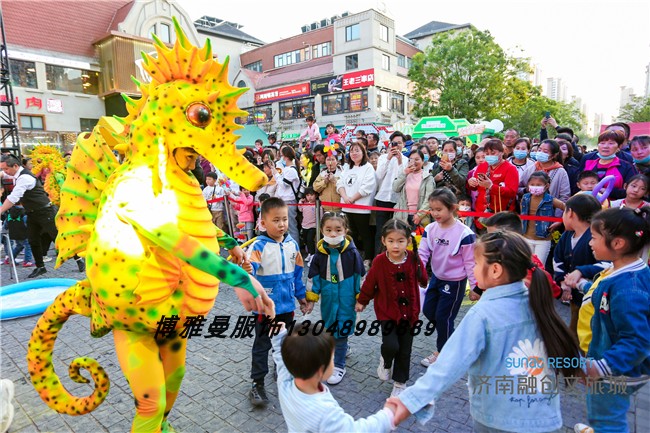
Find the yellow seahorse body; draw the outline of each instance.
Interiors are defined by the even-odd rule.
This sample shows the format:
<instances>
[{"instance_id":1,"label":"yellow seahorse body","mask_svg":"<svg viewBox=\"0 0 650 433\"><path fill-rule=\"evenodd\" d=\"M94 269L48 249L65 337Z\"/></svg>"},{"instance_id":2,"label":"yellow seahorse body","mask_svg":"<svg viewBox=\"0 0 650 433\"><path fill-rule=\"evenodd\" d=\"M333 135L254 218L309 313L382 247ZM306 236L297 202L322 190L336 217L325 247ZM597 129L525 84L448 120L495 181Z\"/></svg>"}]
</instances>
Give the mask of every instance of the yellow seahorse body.
<instances>
[{"instance_id":1,"label":"yellow seahorse body","mask_svg":"<svg viewBox=\"0 0 650 433\"><path fill-rule=\"evenodd\" d=\"M59 412L76 415L89 412L102 402L108 391L108 379L96 362L88 358L75 360L73 380L84 380L78 373L79 368L90 369L96 391L89 397L79 398L70 395L60 383L52 366L52 349L57 332L71 314L82 314L91 317L91 335L98 337L114 330L121 341L153 335L162 316L178 315L181 327L186 316L205 314L212 308L220 280L257 294L247 273L218 256L217 232L197 181L188 170L188 161L197 152L246 189L256 190L266 182L266 176L247 161L235 147L237 125L233 119L246 113L237 108L236 101L245 89L232 88L227 81L227 65L213 60L209 42L200 50L190 44L175 20L176 44L170 49L156 39L157 59L143 53L145 67L152 78L149 84L137 83L143 95L137 102L125 96L129 115L125 118L103 118L91 133L80 134L69 164L66 180L61 190L61 207L56 219L59 230L57 266L75 254L86 255L87 278L60 295L39 320L31 338L27 358L33 384L48 405ZM150 419L142 416L142 402L151 396L134 395L141 404L136 413L134 429L157 431L168 412L157 411ZM179 366L172 376L178 381L167 385L168 405L174 403L170 395L178 391L184 367ZM123 154L124 161L120 166L111 149Z\"/></svg>"}]
</instances>

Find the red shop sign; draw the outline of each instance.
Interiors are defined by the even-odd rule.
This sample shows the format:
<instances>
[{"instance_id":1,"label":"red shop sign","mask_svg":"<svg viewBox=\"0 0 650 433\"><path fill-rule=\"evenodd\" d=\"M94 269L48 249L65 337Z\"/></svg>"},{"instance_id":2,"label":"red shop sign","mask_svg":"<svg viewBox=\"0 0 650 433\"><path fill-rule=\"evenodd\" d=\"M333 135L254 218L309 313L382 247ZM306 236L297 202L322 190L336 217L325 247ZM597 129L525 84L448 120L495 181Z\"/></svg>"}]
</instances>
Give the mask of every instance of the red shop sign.
<instances>
[{"instance_id":1,"label":"red shop sign","mask_svg":"<svg viewBox=\"0 0 650 433\"><path fill-rule=\"evenodd\" d=\"M347 73L343 76L342 85L343 90L346 90L374 85L374 68L365 70Z\"/></svg>"},{"instance_id":2,"label":"red shop sign","mask_svg":"<svg viewBox=\"0 0 650 433\"><path fill-rule=\"evenodd\" d=\"M310 94L310 85L308 82L295 85L283 87L271 90L256 92L254 96L254 100L256 104L261 103L265 103L279 100L311 95Z\"/></svg>"}]
</instances>

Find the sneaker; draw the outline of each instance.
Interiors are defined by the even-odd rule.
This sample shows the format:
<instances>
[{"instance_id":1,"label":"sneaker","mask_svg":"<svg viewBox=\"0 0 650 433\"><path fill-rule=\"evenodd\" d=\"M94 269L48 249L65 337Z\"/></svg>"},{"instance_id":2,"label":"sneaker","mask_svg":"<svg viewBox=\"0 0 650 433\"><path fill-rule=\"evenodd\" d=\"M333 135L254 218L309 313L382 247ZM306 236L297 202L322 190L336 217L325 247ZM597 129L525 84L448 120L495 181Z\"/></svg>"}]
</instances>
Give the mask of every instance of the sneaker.
<instances>
[{"instance_id":1,"label":"sneaker","mask_svg":"<svg viewBox=\"0 0 650 433\"><path fill-rule=\"evenodd\" d=\"M384 360L382 356L380 356L380 359L377 371L378 378L383 381L385 381L389 380L391 372L391 368L385 368Z\"/></svg>"},{"instance_id":2,"label":"sneaker","mask_svg":"<svg viewBox=\"0 0 650 433\"><path fill-rule=\"evenodd\" d=\"M249 393L249 399L252 405L258 407L266 406L270 402L266 394L264 386L262 383L253 382L251 389Z\"/></svg>"},{"instance_id":3,"label":"sneaker","mask_svg":"<svg viewBox=\"0 0 650 433\"><path fill-rule=\"evenodd\" d=\"M24 262L22 266L25 268L34 266L35 265L31 262Z\"/></svg>"},{"instance_id":4,"label":"sneaker","mask_svg":"<svg viewBox=\"0 0 650 433\"><path fill-rule=\"evenodd\" d=\"M369 270L371 265L371 261L369 260L364 260L364 267L367 272Z\"/></svg>"},{"instance_id":5,"label":"sneaker","mask_svg":"<svg viewBox=\"0 0 650 433\"><path fill-rule=\"evenodd\" d=\"M43 256L43 262L46 262L44 263L52 261L52 258L48 256Z\"/></svg>"},{"instance_id":6,"label":"sneaker","mask_svg":"<svg viewBox=\"0 0 650 433\"><path fill-rule=\"evenodd\" d=\"M406 388L406 385L403 383L395 382L391 393L390 397L396 397L400 395Z\"/></svg>"},{"instance_id":7,"label":"sneaker","mask_svg":"<svg viewBox=\"0 0 650 433\"><path fill-rule=\"evenodd\" d=\"M344 368L334 367L332 375L327 379L327 383L331 385L335 385L340 383L345 375L346 373L346 369Z\"/></svg>"},{"instance_id":8,"label":"sneaker","mask_svg":"<svg viewBox=\"0 0 650 433\"><path fill-rule=\"evenodd\" d=\"M578 423L574 426L574 432L577 433L594 433L594 429L586 424Z\"/></svg>"},{"instance_id":9,"label":"sneaker","mask_svg":"<svg viewBox=\"0 0 650 433\"><path fill-rule=\"evenodd\" d=\"M421 365L428 367L434 363L437 359L439 355L439 352L435 351L431 354L431 355L421 360Z\"/></svg>"},{"instance_id":10,"label":"sneaker","mask_svg":"<svg viewBox=\"0 0 650 433\"><path fill-rule=\"evenodd\" d=\"M84 272L86 268L84 259L80 258L78 259L76 259L76 261L78 268L79 272Z\"/></svg>"},{"instance_id":11,"label":"sneaker","mask_svg":"<svg viewBox=\"0 0 650 433\"><path fill-rule=\"evenodd\" d=\"M6 432L10 427L12 423L14 415L14 407L12 403L14 395L14 385L12 381L8 379L2 379L0 382L0 432Z\"/></svg>"},{"instance_id":12,"label":"sneaker","mask_svg":"<svg viewBox=\"0 0 650 433\"><path fill-rule=\"evenodd\" d=\"M17 264L23 263L24 261L24 259L17 258L13 261Z\"/></svg>"},{"instance_id":13,"label":"sneaker","mask_svg":"<svg viewBox=\"0 0 650 433\"><path fill-rule=\"evenodd\" d=\"M10 258L7 256L4 261L3 264L8 265L10 264Z\"/></svg>"},{"instance_id":14,"label":"sneaker","mask_svg":"<svg viewBox=\"0 0 650 433\"><path fill-rule=\"evenodd\" d=\"M306 263L310 263L313 257L313 254L310 254L306 257L305 262Z\"/></svg>"},{"instance_id":15,"label":"sneaker","mask_svg":"<svg viewBox=\"0 0 650 433\"><path fill-rule=\"evenodd\" d=\"M27 278L34 278L45 274L47 271L45 267L36 267L28 276Z\"/></svg>"}]
</instances>

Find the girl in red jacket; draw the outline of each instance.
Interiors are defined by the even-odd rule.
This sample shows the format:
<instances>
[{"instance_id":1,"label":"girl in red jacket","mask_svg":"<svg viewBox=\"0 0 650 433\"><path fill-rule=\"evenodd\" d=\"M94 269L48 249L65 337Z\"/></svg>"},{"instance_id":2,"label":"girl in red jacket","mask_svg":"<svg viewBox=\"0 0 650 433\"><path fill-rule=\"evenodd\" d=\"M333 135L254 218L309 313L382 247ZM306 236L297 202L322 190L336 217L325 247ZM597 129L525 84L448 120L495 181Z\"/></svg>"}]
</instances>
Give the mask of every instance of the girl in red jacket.
<instances>
[{"instance_id":1,"label":"girl in red jacket","mask_svg":"<svg viewBox=\"0 0 650 433\"><path fill-rule=\"evenodd\" d=\"M420 303L419 286L427 286L427 276L426 269L418 255L415 241L407 224L401 220L391 219L383 226L381 240L386 251L376 256L362 286L355 308L357 312L362 312L373 297L376 316L381 326L382 336L381 354L377 373L379 378L386 382L392 376L394 384L391 396L398 396L405 388L405 384L409 377L409 372L413 335L423 324L418 319L420 311ZM410 244L414 246L413 251L406 249Z\"/></svg>"},{"instance_id":2,"label":"girl in red jacket","mask_svg":"<svg viewBox=\"0 0 650 433\"><path fill-rule=\"evenodd\" d=\"M501 139L491 139L484 144L485 155L485 162L477 166L474 176L468 180L469 190L478 191L475 207L476 212L483 212L494 213L504 211L515 211L516 197L519 181L519 175L515 166L503 159L504 148ZM476 224L478 229L484 229L483 225L477 219Z\"/></svg>"}]
</instances>

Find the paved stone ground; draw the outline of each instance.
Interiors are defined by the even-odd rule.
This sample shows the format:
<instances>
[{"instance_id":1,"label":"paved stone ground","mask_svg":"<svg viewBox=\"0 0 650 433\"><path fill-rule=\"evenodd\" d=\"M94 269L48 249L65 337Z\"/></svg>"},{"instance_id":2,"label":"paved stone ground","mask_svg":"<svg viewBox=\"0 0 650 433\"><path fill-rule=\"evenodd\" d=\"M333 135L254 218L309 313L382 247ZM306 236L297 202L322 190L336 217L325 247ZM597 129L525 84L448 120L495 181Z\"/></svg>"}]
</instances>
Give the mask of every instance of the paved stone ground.
<instances>
[{"instance_id":1,"label":"paved stone ground","mask_svg":"<svg viewBox=\"0 0 650 433\"><path fill-rule=\"evenodd\" d=\"M10 432L128 432L134 412L133 399L116 359L111 335L96 340L89 336L89 319L75 316L62 328L54 352L56 370L69 390L80 397L91 392L90 385L71 383L66 374L68 362L79 356L93 356L105 368L111 379L111 391L102 405L90 414L78 417L61 415L49 409L41 400L30 383L25 359L27 342L38 317L32 317L0 322L1 377L13 380L16 386L15 406L16 416ZM188 343L187 371L180 394L168 419L178 432L265 432L286 431L271 373L266 380L271 403L266 410L253 410L248 400L251 339L209 339L194 337ZM353 352L348 359L347 374L341 384L329 388L345 411L356 418L368 416L380 409L392 388L392 384L379 381L375 374L379 355L380 337L364 335L350 339ZM399 426L397 432L471 432L472 420L469 414L468 390L465 377L451 387L437 403L436 416L424 427L409 419ZM628 418L633 432L650 432L650 387L646 386L634 399ZM573 431L572 426L587 419L584 395L562 395L562 412L566 432ZM208 320L209 324L215 314L232 316L229 333L234 327L236 317L245 313L231 289L223 286ZM420 359L430 353L434 347L434 336L427 337L420 335L414 339L411 374L413 380L426 371L419 364ZM53 270L53 262L47 263L47 277L80 278L74 262L70 261L57 270ZM11 284L9 266L2 266L2 285ZM368 307L359 319L371 321L375 318L373 309ZM560 314L568 321L569 309L558 303ZM19 278L23 281L31 270L19 268ZM315 321L319 318L318 306L308 318ZM462 306L457 323L469 308L470 304Z\"/></svg>"}]
</instances>

